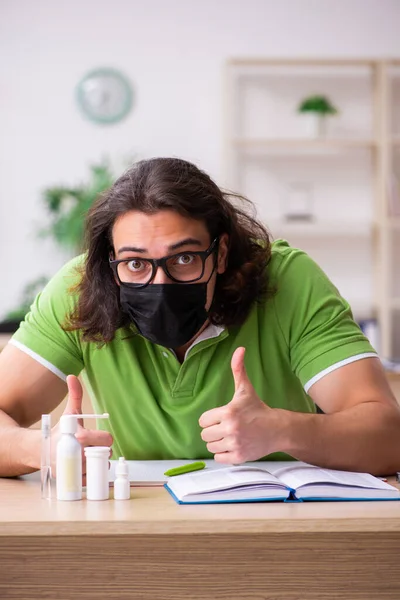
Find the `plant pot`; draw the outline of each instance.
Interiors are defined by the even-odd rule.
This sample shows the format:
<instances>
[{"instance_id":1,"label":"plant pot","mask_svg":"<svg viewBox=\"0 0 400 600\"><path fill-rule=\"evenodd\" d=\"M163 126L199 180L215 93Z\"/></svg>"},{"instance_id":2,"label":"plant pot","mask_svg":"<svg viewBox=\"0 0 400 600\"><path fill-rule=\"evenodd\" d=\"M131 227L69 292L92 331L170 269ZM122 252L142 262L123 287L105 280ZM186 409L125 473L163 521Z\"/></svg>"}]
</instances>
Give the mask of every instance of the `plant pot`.
<instances>
[{"instance_id":1,"label":"plant pot","mask_svg":"<svg viewBox=\"0 0 400 600\"><path fill-rule=\"evenodd\" d=\"M318 113L310 112L305 113L301 113L300 116L302 123L303 135L307 138L311 138L315 139L320 138L325 138L327 131L327 117Z\"/></svg>"}]
</instances>

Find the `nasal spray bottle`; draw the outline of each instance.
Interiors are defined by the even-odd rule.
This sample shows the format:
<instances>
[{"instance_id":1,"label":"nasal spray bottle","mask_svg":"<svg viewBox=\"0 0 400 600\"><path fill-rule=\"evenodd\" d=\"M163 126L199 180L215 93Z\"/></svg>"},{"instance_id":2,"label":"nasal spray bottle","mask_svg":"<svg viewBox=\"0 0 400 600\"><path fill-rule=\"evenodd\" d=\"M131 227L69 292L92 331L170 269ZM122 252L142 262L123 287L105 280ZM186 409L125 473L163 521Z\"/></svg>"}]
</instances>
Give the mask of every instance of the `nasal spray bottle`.
<instances>
[{"instance_id":1,"label":"nasal spray bottle","mask_svg":"<svg viewBox=\"0 0 400 600\"><path fill-rule=\"evenodd\" d=\"M57 499L67 501L82 500L82 449L80 444L75 435L78 429L78 419L91 418L108 418L109 414L105 413L101 415L85 414L80 414L62 415L60 419L60 424L61 436L57 445L56 468L56 479Z\"/></svg>"},{"instance_id":2,"label":"nasal spray bottle","mask_svg":"<svg viewBox=\"0 0 400 600\"><path fill-rule=\"evenodd\" d=\"M126 500L130 499L130 486L128 465L126 462L124 457L120 457L119 461L116 465L116 477L114 483L114 500Z\"/></svg>"}]
</instances>

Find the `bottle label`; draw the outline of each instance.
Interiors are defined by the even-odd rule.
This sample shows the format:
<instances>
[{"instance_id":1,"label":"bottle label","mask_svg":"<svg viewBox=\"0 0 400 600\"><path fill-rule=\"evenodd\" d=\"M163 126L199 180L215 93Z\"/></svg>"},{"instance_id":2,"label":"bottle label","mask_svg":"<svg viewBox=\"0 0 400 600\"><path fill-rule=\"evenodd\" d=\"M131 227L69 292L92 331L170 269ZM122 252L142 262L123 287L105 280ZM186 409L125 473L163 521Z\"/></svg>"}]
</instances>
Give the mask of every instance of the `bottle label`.
<instances>
[{"instance_id":1,"label":"bottle label","mask_svg":"<svg viewBox=\"0 0 400 600\"><path fill-rule=\"evenodd\" d=\"M66 457L62 459L60 466L61 466L61 472L56 475L61 478L64 483L64 491L67 493L73 493L79 490L81 485L82 477L80 468L77 469L77 462L75 457Z\"/></svg>"}]
</instances>

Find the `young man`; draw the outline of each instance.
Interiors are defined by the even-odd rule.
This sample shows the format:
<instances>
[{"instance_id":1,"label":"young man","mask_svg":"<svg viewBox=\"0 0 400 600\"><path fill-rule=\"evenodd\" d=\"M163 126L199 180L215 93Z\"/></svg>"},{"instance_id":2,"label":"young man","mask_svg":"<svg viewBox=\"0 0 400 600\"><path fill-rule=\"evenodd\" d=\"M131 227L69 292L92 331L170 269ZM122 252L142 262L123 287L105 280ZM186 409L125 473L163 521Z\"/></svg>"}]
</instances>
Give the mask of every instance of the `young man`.
<instances>
[{"instance_id":1,"label":"young man","mask_svg":"<svg viewBox=\"0 0 400 600\"><path fill-rule=\"evenodd\" d=\"M386 380L379 359L352 318L350 308L321 270L307 255L282 241L271 244L266 229L242 209L205 174L191 164L177 159L155 159L134 164L92 208L87 219L87 254L68 263L47 286L0 357L0 475L17 475L39 468L40 433L25 428L58 405L69 388L68 412L79 412L83 393L76 377L81 372L96 410L110 412L108 431L89 431L81 427L77 436L82 445L112 445L114 458L123 455L128 459L202 458L212 456L221 463L236 463L263 458L289 456L325 467L386 473L400 469L400 411ZM53 430L54 442L59 434L57 425ZM325 414L315 414L317 404Z\"/></svg>"}]
</instances>

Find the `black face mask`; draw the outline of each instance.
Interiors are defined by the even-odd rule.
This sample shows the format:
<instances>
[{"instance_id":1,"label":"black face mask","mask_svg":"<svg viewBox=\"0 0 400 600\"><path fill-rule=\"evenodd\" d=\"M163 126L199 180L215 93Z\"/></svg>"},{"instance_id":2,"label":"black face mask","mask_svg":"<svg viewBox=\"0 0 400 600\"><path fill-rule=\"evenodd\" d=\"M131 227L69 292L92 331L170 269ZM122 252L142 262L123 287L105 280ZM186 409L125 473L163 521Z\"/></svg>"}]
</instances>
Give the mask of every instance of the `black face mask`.
<instances>
[{"instance_id":1,"label":"black face mask","mask_svg":"<svg viewBox=\"0 0 400 600\"><path fill-rule=\"evenodd\" d=\"M208 314L205 308L207 297L207 287L208 282L187 284L174 283L166 284L150 284L145 287L136 287L132 285L120 285L120 299L121 307L134 323L142 336L159 345L171 348L177 348L184 345L193 338L208 318Z\"/></svg>"}]
</instances>

